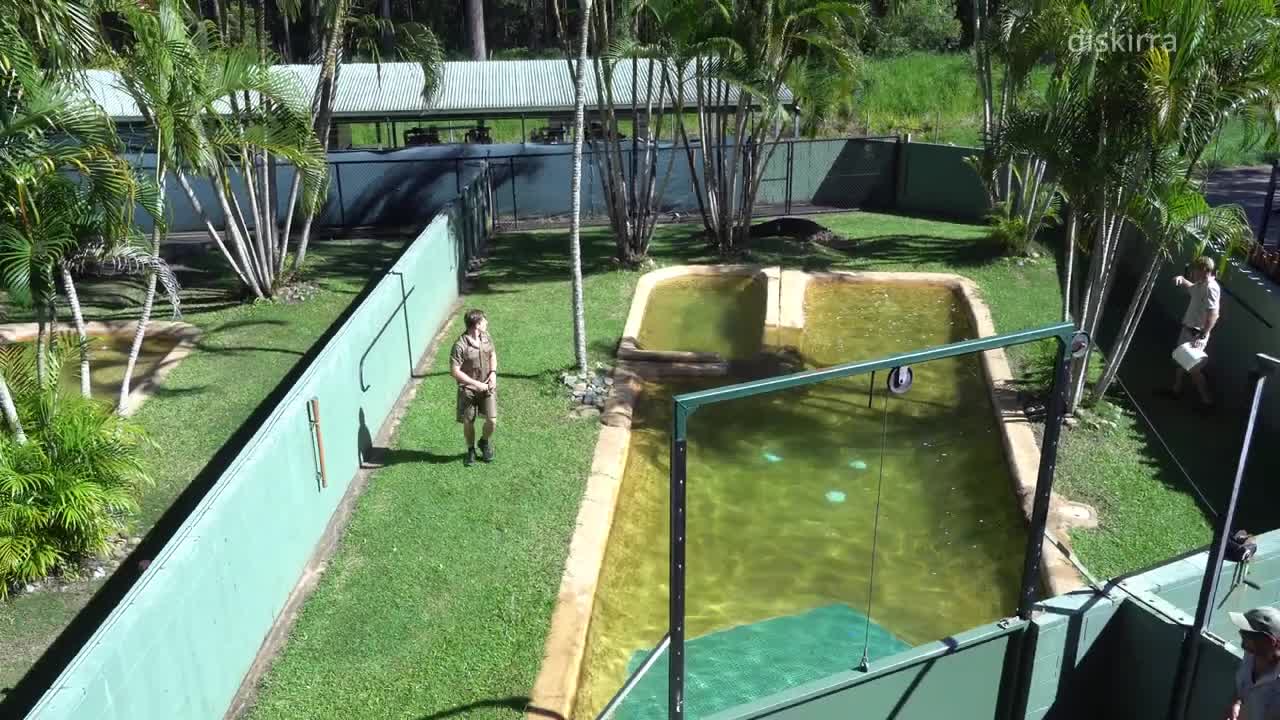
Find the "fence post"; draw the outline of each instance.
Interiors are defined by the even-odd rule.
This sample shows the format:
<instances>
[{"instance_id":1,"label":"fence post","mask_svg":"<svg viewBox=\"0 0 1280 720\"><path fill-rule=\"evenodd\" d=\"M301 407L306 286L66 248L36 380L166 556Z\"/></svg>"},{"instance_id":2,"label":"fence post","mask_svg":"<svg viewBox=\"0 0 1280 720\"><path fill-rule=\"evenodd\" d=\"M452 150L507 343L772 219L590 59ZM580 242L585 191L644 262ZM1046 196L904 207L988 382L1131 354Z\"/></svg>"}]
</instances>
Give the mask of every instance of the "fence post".
<instances>
[{"instance_id":1,"label":"fence post","mask_svg":"<svg viewBox=\"0 0 1280 720\"><path fill-rule=\"evenodd\" d=\"M516 179L514 167L514 156L509 156L509 174L511 186L513 213L513 229L518 229L518 210L516 184Z\"/></svg>"},{"instance_id":2,"label":"fence post","mask_svg":"<svg viewBox=\"0 0 1280 720\"><path fill-rule=\"evenodd\" d=\"M334 167L336 183L338 193L340 216L340 222L342 227L347 227L345 212L345 202L343 192L341 177L341 162L335 162Z\"/></svg>"},{"instance_id":3,"label":"fence post","mask_svg":"<svg viewBox=\"0 0 1280 720\"><path fill-rule=\"evenodd\" d=\"M1273 161L1269 180L1256 239L1259 245L1266 246L1266 237L1272 211L1277 181L1277 175L1280 170L1280 161Z\"/></svg>"},{"instance_id":4,"label":"fence post","mask_svg":"<svg viewBox=\"0 0 1280 720\"><path fill-rule=\"evenodd\" d=\"M785 214L789 216L792 212L793 173L794 175L794 138L787 140L787 159L785 187Z\"/></svg>"},{"instance_id":5,"label":"fence post","mask_svg":"<svg viewBox=\"0 0 1280 720\"><path fill-rule=\"evenodd\" d=\"M460 158L455 158L455 195L461 194L461 188L462 188L460 176Z\"/></svg>"},{"instance_id":6,"label":"fence post","mask_svg":"<svg viewBox=\"0 0 1280 720\"><path fill-rule=\"evenodd\" d=\"M911 133L906 133L898 136L895 155L894 191L892 207L896 210L900 210L901 199L905 192L907 176L907 151L906 146L911 140Z\"/></svg>"}]
</instances>

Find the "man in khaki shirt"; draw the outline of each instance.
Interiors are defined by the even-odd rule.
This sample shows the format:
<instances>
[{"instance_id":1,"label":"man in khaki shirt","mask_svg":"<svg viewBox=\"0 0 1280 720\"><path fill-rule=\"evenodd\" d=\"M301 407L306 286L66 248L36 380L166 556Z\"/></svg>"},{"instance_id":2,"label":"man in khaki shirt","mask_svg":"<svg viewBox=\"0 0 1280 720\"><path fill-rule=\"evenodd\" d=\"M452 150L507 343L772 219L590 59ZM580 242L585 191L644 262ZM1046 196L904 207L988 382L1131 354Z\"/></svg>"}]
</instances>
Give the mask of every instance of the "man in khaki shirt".
<instances>
[{"instance_id":1,"label":"man in khaki shirt","mask_svg":"<svg viewBox=\"0 0 1280 720\"><path fill-rule=\"evenodd\" d=\"M487 319L482 311L473 308L464 315L466 329L453 346L451 356L451 374L458 384L457 397L457 422L462 423L467 447L463 465L472 466L476 456L476 450L474 422L478 413L485 417L479 448L484 462L491 462L494 456L492 440L497 418L496 396L498 363L496 351L487 330Z\"/></svg>"}]
</instances>

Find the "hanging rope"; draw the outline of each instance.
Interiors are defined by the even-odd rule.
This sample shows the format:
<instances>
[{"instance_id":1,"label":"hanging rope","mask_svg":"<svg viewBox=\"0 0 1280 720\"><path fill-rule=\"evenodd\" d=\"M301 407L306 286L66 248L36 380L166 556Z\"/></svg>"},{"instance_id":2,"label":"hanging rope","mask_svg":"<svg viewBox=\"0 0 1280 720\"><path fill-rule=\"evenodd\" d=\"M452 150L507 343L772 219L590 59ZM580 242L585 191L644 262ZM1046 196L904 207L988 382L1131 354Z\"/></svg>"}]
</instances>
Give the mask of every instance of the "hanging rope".
<instances>
[{"instance_id":1,"label":"hanging rope","mask_svg":"<svg viewBox=\"0 0 1280 720\"><path fill-rule=\"evenodd\" d=\"M873 538L871 554L871 564L868 582L868 596L866 618L864 629L864 645L862 657L859 669L865 672L869 669L869 653L870 625L871 621L878 536L878 524L880 516L881 495L882 491L885 459L885 447L887 440L887 412L890 393L886 391L882 414L882 431L879 475L873 525Z\"/></svg>"}]
</instances>

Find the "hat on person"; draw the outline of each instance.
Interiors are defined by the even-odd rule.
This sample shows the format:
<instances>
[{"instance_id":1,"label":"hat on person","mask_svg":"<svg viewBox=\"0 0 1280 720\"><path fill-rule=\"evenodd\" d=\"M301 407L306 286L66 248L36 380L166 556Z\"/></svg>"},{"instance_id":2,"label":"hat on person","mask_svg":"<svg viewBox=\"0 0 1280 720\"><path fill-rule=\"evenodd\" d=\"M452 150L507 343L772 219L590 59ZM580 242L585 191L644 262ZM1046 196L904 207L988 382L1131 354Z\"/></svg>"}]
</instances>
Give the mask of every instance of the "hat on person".
<instances>
[{"instance_id":1,"label":"hat on person","mask_svg":"<svg viewBox=\"0 0 1280 720\"><path fill-rule=\"evenodd\" d=\"M1228 613L1233 624L1243 631L1264 634L1280 641L1280 610L1270 607L1260 607L1241 613L1232 612Z\"/></svg>"}]
</instances>

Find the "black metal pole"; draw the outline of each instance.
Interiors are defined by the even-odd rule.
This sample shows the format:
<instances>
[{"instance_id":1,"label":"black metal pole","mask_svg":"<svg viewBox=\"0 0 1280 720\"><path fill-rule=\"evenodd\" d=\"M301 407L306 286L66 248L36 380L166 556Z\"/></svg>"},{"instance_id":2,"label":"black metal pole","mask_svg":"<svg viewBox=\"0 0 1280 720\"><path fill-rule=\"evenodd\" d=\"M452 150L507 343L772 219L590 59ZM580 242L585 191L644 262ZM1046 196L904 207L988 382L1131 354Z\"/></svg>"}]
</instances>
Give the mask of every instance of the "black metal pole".
<instances>
[{"instance_id":1,"label":"black metal pole","mask_svg":"<svg viewBox=\"0 0 1280 720\"><path fill-rule=\"evenodd\" d=\"M334 164L335 177L339 201L340 219L341 224L344 229L347 225L345 214L345 203L343 193L341 177L341 169L342 163L336 161Z\"/></svg>"},{"instance_id":2,"label":"black metal pole","mask_svg":"<svg viewBox=\"0 0 1280 720\"><path fill-rule=\"evenodd\" d=\"M509 172L511 188L513 211L513 229L518 228L518 210L516 184L516 180L514 164L514 156L508 158L509 162Z\"/></svg>"},{"instance_id":3,"label":"black metal pole","mask_svg":"<svg viewBox=\"0 0 1280 720\"><path fill-rule=\"evenodd\" d=\"M785 204L785 214L790 215L792 211L792 200L794 169L794 140L787 140L787 147L786 193Z\"/></svg>"},{"instance_id":4,"label":"black metal pole","mask_svg":"<svg viewBox=\"0 0 1280 720\"><path fill-rule=\"evenodd\" d=\"M1054 378L1047 409L1037 482L1024 557L1024 565L1021 590L1019 598L1018 617L1030 621L1033 606L1037 599L1040 582L1040 569L1044 535L1047 522L1063 416L1065 411L1065 392L1067 387L1070 358L1067 343L1059 337Z\"/></svg>"},{"instance_id":5,"label":"black metal pole","mask_svg":"<svg viewBox=\"0 0 1280 720\"><path fill-rule=\"evenodd\" d=\"M455 158L454 164L455 166L455 195L461 194L461 162L460 158Z\"/></svg>"},{"instance_id":6,"label":"black metal pole","mask_svg":"<svg viewBox=\"0 0 1280 720\"><path fill-rule=\"evenodd\" d=\"M671 447L670 532L671 537L669 573L669 625L670 647L669 674L669 720L684 720L684 648L685 592L686 574L685 562L687 442L679 430L679 419L682 409L676 405L675 410L677 427Z\"/></svg>"},{"instance_id":7,"label":"black metal pole","mask_svg":"<svg viewBox=\"0 0 1280 720\"><path fill-rule=\"evenodd\" d=\"M1207 561L1195 617L1183 640L1169 713L1171 720L1182 720L1185 716L1198 657L1201 636L1212 612L1228 537L1229 538L1257 417L1266 380L1280 362L1260 353L1257 357L1258 368L1251 375L1254 379L1253 397L1228 504L1217 526Z\"/></svg>"},{"instance_id":8,"label":"black metal pole","mask_svg":"<svg viewBox=\"0 0 1280 720\"><path fill-rule=\"evenodd\" d=\"M1258 230L1257 239L1258 243L1265 246L1266 242L1266 236L1272 211L1274 195L1277 183L1277 174L1280 173L1280 162L1273 162L1267 190L1262 211L1262 215Z\"/></svg>"}]
</instances>

